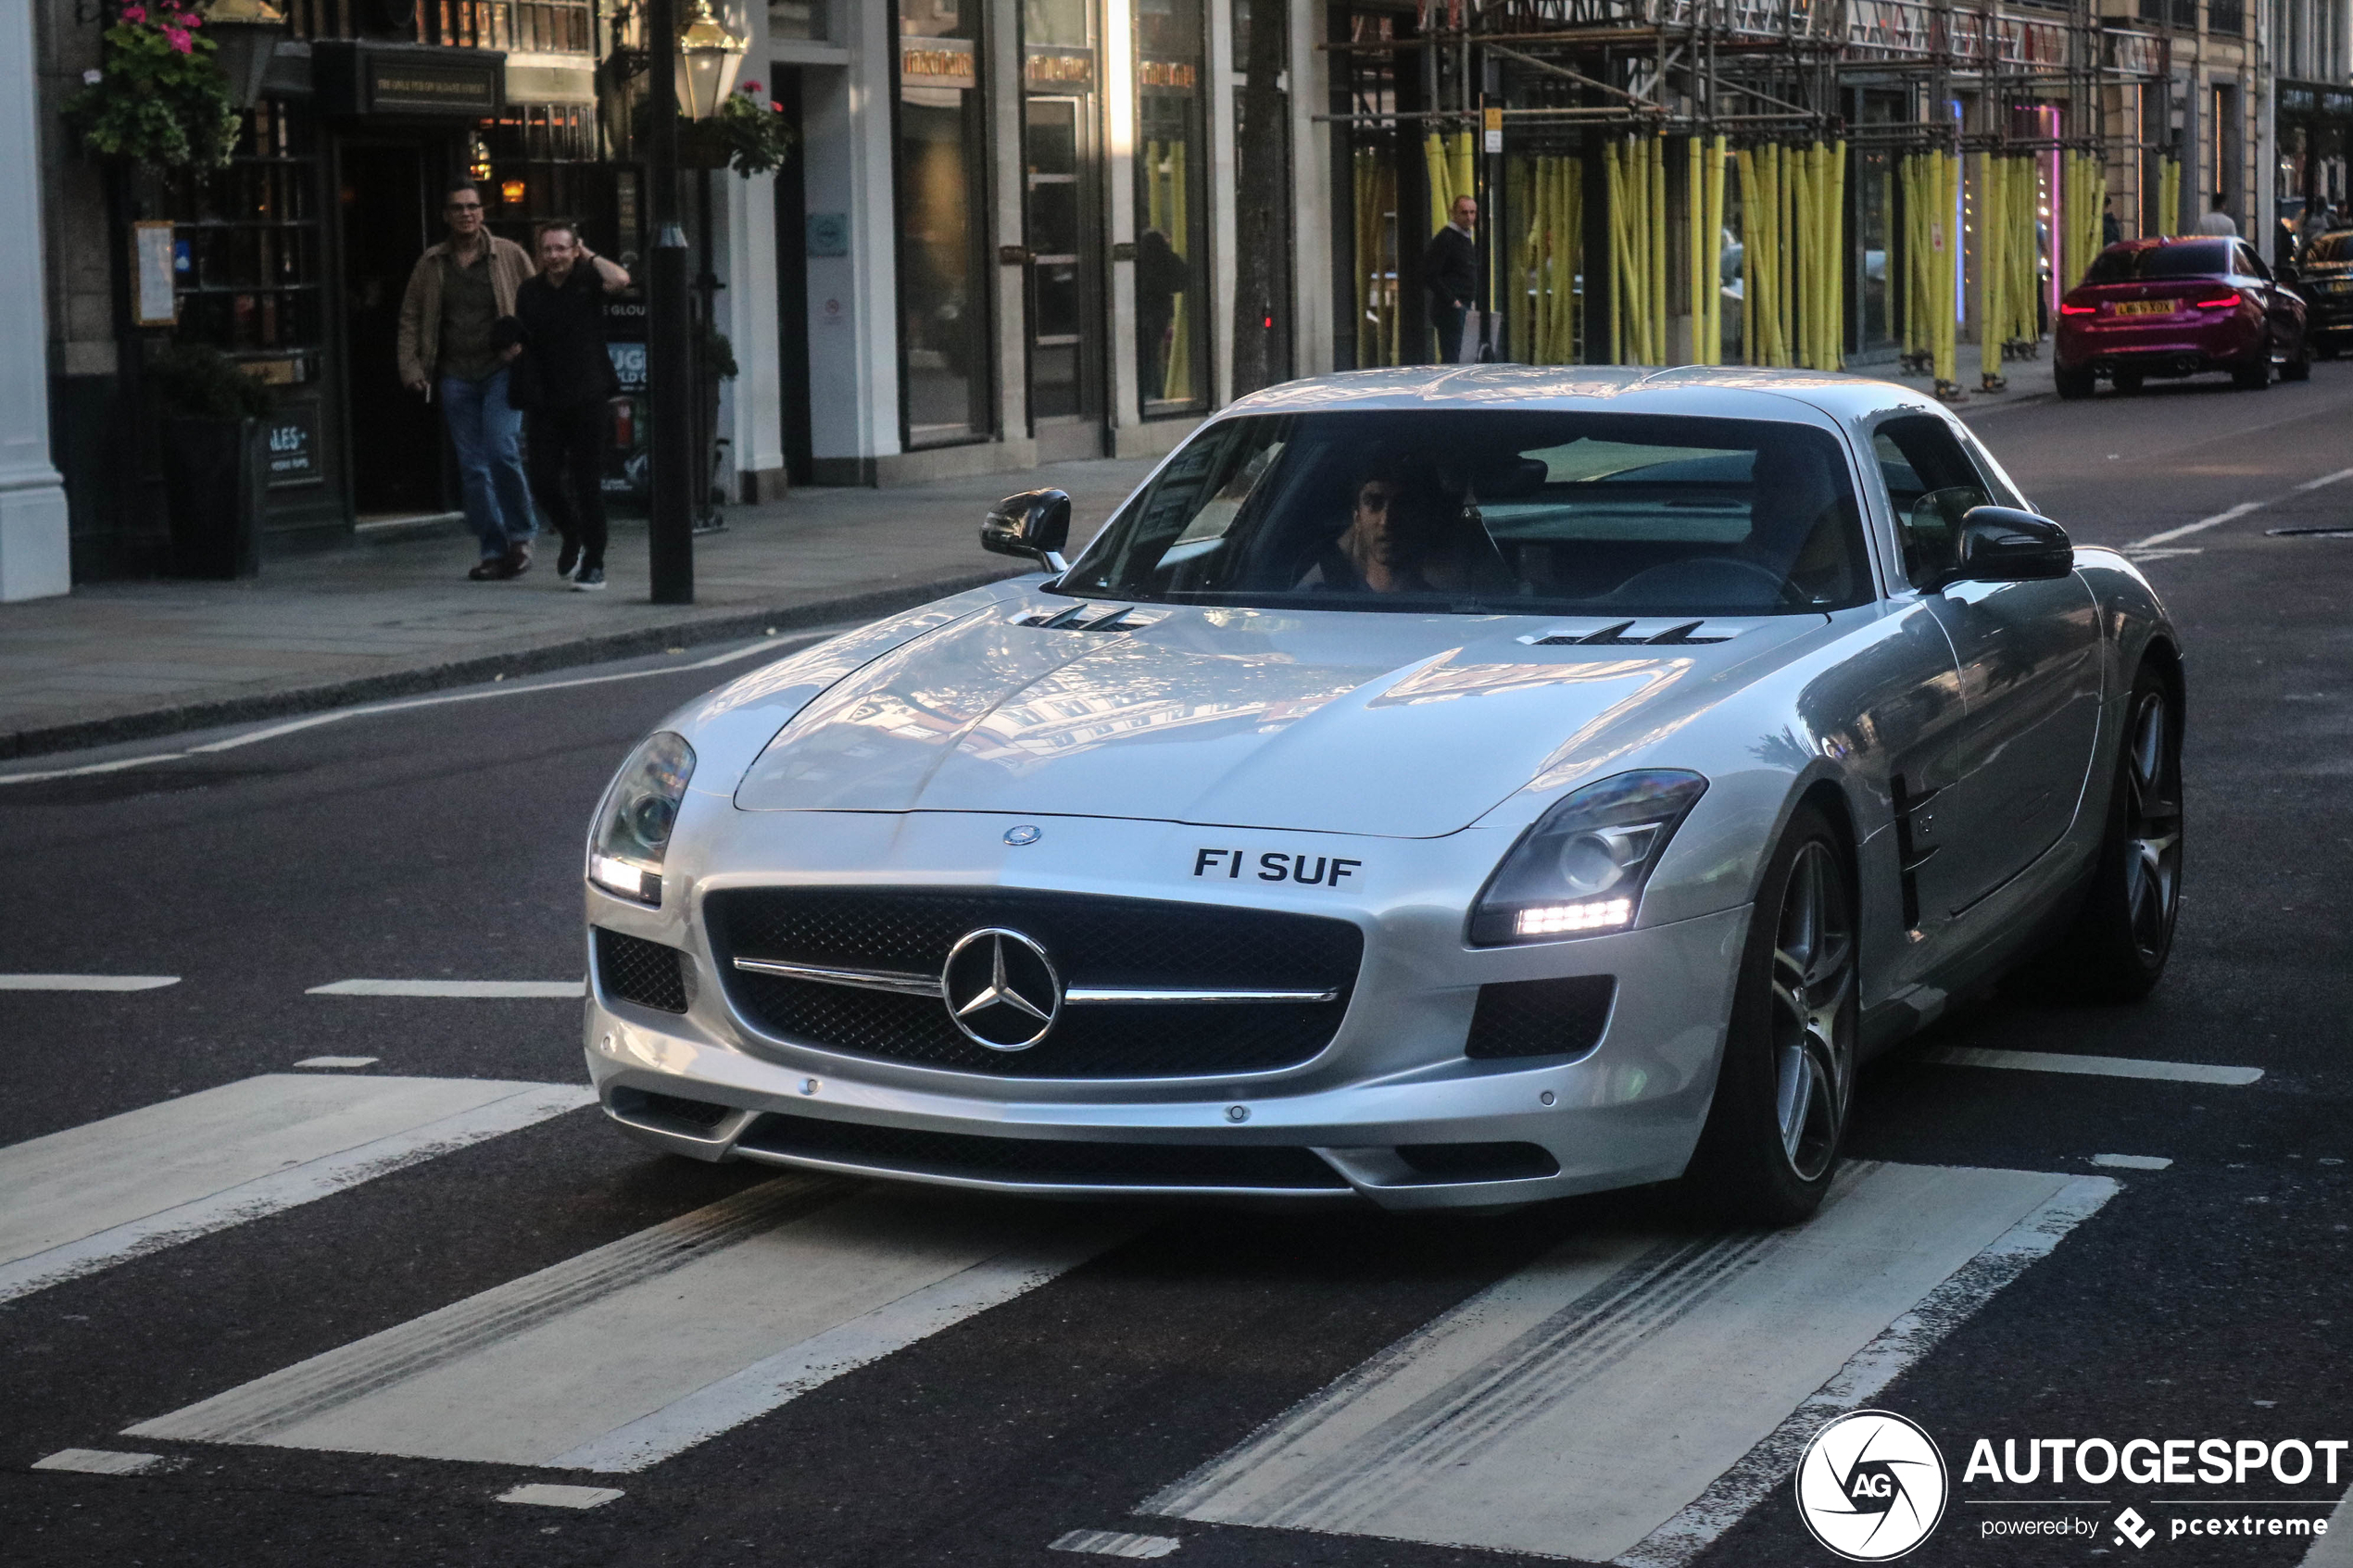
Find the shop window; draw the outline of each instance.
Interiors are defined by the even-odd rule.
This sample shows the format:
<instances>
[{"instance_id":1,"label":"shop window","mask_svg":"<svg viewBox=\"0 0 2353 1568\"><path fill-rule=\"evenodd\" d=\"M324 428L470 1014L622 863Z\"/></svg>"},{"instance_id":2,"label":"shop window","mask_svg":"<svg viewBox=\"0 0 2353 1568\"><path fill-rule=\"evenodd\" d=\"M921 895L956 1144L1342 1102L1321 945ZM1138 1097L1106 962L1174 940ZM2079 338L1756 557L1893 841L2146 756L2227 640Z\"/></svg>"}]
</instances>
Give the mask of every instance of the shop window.
<instances>
[{"instance_id":1,"label":"shop window","mask_svg":"<svg viewBox=\"0 0 2353 1568\"><path fill-rule=\"evenodd\" d=\"M210 175L184 177L173 194L176 290L180 306L177 337L219 347L267 381L288 386L318 381L324 336L321 238L316 202L317 158L308 117L290 115L275 101L264 100L247 114L231 166Z\"/></svg>"},{"instance_id":2,"label":"shop window","mask_svg":"<svg viewBox=\"0 0 2353 1568\"><path fill-rule=\"evenodd\" d=\"M1208 306L1205 177L1208 154L1203 114L1202 0L1136 0L1138 103L1136 177L1136 354L1144 417L1190 412L1205 407L1208 378L1205 312Z\"/></svg>"},{"instance_id":3,"label":"shop window","mask_svg":"<svg viewBox=\"0 0 2353 1568\"><path fill-rule=\"evenodd\" d=\"M772 41L782 40L823 41L829 37L827 0L768 0L769 36Z\"/></svg>"},{"instance_id":4,"label":"shop window","mask_svg":"<svg viewBox=\"0 0 2353 1568\"><path fill-rule=\"evenodd\" d=\"M976 65L981 0L899 0L900 31L897 186L900 221L899 265L900 385L905 439L911 447L985 437L990 427L988 269L986 254L986 119Z\"/></svg>"}]
</instances>

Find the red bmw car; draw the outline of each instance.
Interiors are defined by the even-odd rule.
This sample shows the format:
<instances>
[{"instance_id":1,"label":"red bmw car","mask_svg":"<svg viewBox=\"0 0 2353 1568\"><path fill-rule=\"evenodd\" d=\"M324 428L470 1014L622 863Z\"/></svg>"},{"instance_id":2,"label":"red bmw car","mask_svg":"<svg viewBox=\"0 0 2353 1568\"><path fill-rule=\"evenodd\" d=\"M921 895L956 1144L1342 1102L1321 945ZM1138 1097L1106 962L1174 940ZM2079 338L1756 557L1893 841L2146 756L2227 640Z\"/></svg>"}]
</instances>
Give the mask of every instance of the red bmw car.
<instances>
[{"instance_id":1,"label":"red bmw car","mask_svg":"<svg viewBox=\"0 0 2353 1568\"><path fill-rule=\"evenodd\" d=\"M2182 377L2208 371L2227 371L2241 388L2259 389L2269 385L2276 366L2283 380L2304 381L2311 370L2304 301L2279 282L2246 241L2229 236L2133 240L2107 247L2059 306L2055 355L2055 383L2062 399L2090 396L2098 377L2108 377L2119 393L2136 393L2147 377Z\"/></svg>"}]
</instances>

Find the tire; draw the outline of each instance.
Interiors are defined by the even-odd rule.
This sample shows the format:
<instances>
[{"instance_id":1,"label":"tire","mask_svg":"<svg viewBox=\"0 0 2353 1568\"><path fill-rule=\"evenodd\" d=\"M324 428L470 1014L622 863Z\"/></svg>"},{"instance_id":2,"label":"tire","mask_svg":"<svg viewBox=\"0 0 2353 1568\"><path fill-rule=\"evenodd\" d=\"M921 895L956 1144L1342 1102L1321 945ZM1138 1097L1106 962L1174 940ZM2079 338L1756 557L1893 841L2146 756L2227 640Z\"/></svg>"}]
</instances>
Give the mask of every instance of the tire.
<instances>
[{"instance_id":1,"label":"tire","mask_svg":"<svg viewBox=\"0 0 2353 1568\"><path fill-rule=\"evenodd\" d=\"M2311 375L2312 360L2311 351L2308 342L2299 345L2297 356L2281 368L2280 378L2283 382L2300 383L2309 381Z\"/></svg>"},{"instance_id":2,"label":"tire","mask_svg":"<svg viewBox=\"0 0 2353 1568\"><path fill-rule=\"evenodd\" d=\"M2095 379L2092 371L2080 370L2054 369L2054 383L2058 396L2064 400L2078 400L2093 395Z\"/></svg>"},{"instance_id":3,"label":"tire","mask_svg":"<svg viewBox=\"0 0 2353 1568\"><path fill-rule=\"evenodd\" d=\"M2148 995L2160 979L2170 952L2178 915L2183 847L2180 701L2159 673L2144 664L2127 702L2123 739L2111 784L2101 850L2082 909L2042 968L2051 984L2078 1000L2111 1003L2133 1002Z\"/></svg>"},{"instance_id":4,"label":"tire","mask_svg":"<svg viewBox=\"0 0 2353 1568\"><path fill-rule=\"evenodd\" d=\"M2267 356L2253 365L2234 368L2230 372L2233 385L2241 390L2257 391L2267 389L2271 380L2271 366Z\"/></svg>"},{"instance_id":5,"label":"tire","mask_svg":"<svg viewBox=\"0 0 2353 1568\"><path fill-rule=\"evenodd\" d=\"M1752 914L1712 1102L1685 1182L1710 1212L1743 1222L1779 1226L1804 1221L1818 1210L1835 1173L1851 1109L1858 1030L1856 908L1850 859L1843 841L1818 810L1805 806L1794 815L1768 862Z\"/></svg>"},{"instance_id":6,"label":"tire","mask_svg":"<svg viewBox=\"0 0 2353 1568\"><path fill-rule=\"evenodd\" d=\"M2113 378L2114 390L2120 395L2137 395L2143 391L2144 378L2140 373L2118 373Z\"/></svg>"}]
</instances>

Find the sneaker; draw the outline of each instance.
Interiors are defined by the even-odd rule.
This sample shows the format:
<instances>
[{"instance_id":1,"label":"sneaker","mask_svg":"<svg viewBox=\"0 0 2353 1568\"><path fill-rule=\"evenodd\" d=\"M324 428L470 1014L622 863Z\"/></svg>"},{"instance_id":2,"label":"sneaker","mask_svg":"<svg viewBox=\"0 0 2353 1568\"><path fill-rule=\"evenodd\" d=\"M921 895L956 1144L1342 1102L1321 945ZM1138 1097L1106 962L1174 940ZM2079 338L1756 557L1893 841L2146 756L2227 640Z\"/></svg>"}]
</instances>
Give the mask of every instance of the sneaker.
<instances>
[{"instance_id":1,"label":"sneaker","mask_svg":"<svg viewBox=\"0 0 2353 1568\"><path fill-rule=\"evenodd\" d=\"M574 591L603 591L608 585L603 569L599 567L584 567L579 570L572 581Z\"/></svg>"},{"instance_id":2,"label":"sneaker","mask_svg":"<svg viewBox=\"0 0 2353 1568\"><path fill-rule=\"evenodd\" d=\"M468 572L468 578L472 581L486 581L501 579L510 574L506 571L506 557L485 558Z\"/></svg>"},{"instance_id":3,"label":"sneaker","mask_svg":"<svg viewBox=\"0 0 2353 1568\"><path fill-rule=\"evenodd\" d=\"M533 558L528 546L515 545L510 546L504 557L497 564L497 576L509 580L520 577L529 570Z\"/></svg>"},{"instance_id":4,"label":"sneaker","mask_svg":"<svg viewBox=\"0 0 2353 1568\"><path fill-rule=\"evenodd\" d=\"M573 577L580 560L581 549L577 541L567 538L562 543L556 567L557 574L562 578L569 579Z\"/></svg>"}]
</instances>

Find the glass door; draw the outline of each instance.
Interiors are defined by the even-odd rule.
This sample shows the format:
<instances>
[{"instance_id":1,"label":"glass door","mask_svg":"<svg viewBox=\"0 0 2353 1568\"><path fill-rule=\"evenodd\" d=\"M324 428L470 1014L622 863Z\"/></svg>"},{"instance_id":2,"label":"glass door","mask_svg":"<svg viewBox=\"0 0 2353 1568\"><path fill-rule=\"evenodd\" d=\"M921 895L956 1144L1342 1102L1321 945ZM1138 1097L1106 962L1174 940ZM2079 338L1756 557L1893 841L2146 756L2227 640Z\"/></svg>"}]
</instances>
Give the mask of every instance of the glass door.
<instances>
[{"instance_id":1,"label":"glass door","mask_svg":"<svg viewBox=\"0 0 2353 1568\"><path fill-rule=\"evenodd\" d=\"M1024 245L1029 255L1027 300L1030 415L1045 459L1097 455L1104 409L1103 305L1095 49L1092 0L1024 0Z\"/></svg>"}]
</instances>

